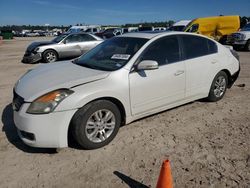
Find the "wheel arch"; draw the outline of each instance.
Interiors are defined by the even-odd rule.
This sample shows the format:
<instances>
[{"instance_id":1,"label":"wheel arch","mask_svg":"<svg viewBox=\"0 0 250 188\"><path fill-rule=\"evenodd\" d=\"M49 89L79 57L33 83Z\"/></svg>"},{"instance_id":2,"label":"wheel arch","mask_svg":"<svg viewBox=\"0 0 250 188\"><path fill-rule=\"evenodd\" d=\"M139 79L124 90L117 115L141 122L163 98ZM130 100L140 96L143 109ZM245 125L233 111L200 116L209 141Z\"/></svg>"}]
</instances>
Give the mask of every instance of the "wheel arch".
<instances>
[{"instance_id":1,"label":"wheel arch","mask_svg":"<svg viewBox=\"0 0 250 188\"><path fill-rule=\"evenodd\" d=\"M99 100L106 100L111 102L115 104L118 108L121 114L122 121L122 125L124 125L126 121L126 113L125 108L121 101L116 98L112 97L103 97L93 100L90 102L89 103Z\"/></svg>"},{"instance_id":2,"label":"wheel arch","mask_svg":"<svg viewBox=\"0 0 250 188\"><path fill-rule=\"evenodd\" d=\"M114 97L99 97L101 98L97 98L90 101L81 107L81 108L95 101L102 100L106 100L111 102L115 104L118 108L121 114L121 126L125 125L126 121L126 113L125 108L122 102L118 99ZM72 128L72 121L74 117L78 110L77 110L72 117L70 121L70 124L69 124L67 132L68 132L67 141L69 146L72 139L73 141L71 132Z\"/></svg>"},{"instance_id":3,"label":"wheel arch","mask_svg":"<svg viewBox=\"0 0 250 188\"><path fill-rule=\"evenodd\" d=\"M228 78L228 88L231 88L234 82L231 74L229 70L225 69L224 69L220 71L219 72L223 71L221 72L225 72Z\"/></svg>"}]
</instances>

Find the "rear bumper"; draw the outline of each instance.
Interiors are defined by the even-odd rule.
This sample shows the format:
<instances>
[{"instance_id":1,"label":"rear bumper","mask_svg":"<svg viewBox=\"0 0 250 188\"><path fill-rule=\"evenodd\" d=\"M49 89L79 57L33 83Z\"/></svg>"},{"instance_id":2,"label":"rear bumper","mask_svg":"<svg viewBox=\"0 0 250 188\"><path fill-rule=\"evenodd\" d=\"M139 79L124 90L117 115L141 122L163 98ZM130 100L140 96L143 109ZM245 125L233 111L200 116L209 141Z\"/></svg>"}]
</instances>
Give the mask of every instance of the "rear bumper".
<instances>
[{"instance_id":1,"label":"rear bumper","mask_svg":"<svg viewBox=\"0 0 250 188\"><path fill-rule=\"evenodd\" d=\"M31 53L30 55L24 55L22 61L24 63L34 63L39 62L42 58L42 57L41 53L37 53L35 54Z\"/></svg>"},{"instance_id":2,"label":"rear bumper","mask_svg":"<svg viewBox=\"0 0 250 188\"><path fill-rule=\"evenodd\" d=\"M230 80L229 81L228 88L231 88L239 76L240 72L241 67L240 69L240 62L239 64L239 70L231 76Z\"/></svg>"}]
</instances>

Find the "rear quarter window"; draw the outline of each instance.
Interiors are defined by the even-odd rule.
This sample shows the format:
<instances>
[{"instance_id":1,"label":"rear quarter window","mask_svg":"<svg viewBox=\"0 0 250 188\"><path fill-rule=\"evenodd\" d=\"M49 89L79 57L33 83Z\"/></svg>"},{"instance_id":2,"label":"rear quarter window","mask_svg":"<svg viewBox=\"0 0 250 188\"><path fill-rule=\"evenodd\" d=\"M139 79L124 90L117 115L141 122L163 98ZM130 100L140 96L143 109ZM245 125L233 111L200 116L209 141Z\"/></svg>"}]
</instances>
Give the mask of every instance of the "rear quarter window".
<instances>
[{"instance_id":1,"label":"rear quarter window","mask_svg":"<svg viewBox=\"0 0 250 188\"><path fill-rule=\"evenodd\" d=\"M182 35L181 38L182 38L182 42L184 54L185 59L189 59L203 56L216 53L218 51L216 43L211 40L201 37L197 36L187 35Z\"/></svg>"}]
</instances>

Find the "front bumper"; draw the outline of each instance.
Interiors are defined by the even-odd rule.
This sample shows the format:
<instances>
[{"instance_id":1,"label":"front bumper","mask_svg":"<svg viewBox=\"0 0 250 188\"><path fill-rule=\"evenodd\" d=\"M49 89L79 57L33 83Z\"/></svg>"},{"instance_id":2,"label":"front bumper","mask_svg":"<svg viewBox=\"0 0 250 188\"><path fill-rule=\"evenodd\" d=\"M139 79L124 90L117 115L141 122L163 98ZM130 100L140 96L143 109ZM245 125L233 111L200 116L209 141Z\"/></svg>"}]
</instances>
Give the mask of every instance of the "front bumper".
<instances>
[{"instance_id":1,"label":"front bumper","mask_svg":"<svg viewBox=\"0 0 250 188\"><path fill-rule=\"evenodd\" d=\"M41 60L42 60L42 56L41 53L35 53L37 54L31 53L29 54L25 54L23 57L22 62L25 63L35 63Z\"/></svg>"},{"instance_id":2,"label":"front bumper","mask_svg":"<svg viewBox=\"0 0 250 188\"><path fill-rule=\"evenodd\" d=\"M76 110L63 111L50 113L51 114L30 114L26 113L28 106L29 108L29 103L24 103L21 107L19 111L14 111L14 121L16 126L18 130L18 134L24 143L28 145L33 147L48 148L60 148L68 146L68 130L70 122Z\"/></svg>"}]
</instances>

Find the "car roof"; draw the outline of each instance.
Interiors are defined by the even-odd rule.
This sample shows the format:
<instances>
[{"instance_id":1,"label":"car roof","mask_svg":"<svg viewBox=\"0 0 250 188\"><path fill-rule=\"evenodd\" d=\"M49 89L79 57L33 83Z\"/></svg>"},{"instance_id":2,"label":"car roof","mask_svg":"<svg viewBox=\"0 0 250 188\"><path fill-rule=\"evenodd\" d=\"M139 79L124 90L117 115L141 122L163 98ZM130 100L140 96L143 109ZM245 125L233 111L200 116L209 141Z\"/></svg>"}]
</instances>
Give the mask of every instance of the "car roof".
<instances>
[{"instance_id":1,"label":"car roof","mask_svg":"<svg viewBox=\"0 0 250 188\"><path fill-rule=\"evenodd\" d=\"M206 36L194 33L187 32L175 31L168 31L164 30L166 31L148 31L136 32L128 33L121 35L115 37L127 37L142 38L149 39L149 40L155 37L157 37L172 35L185 35L198 36L204 38L208 38L206 39L213 40L215 42L214 40Z\"/></svg>"}]
</instances>

